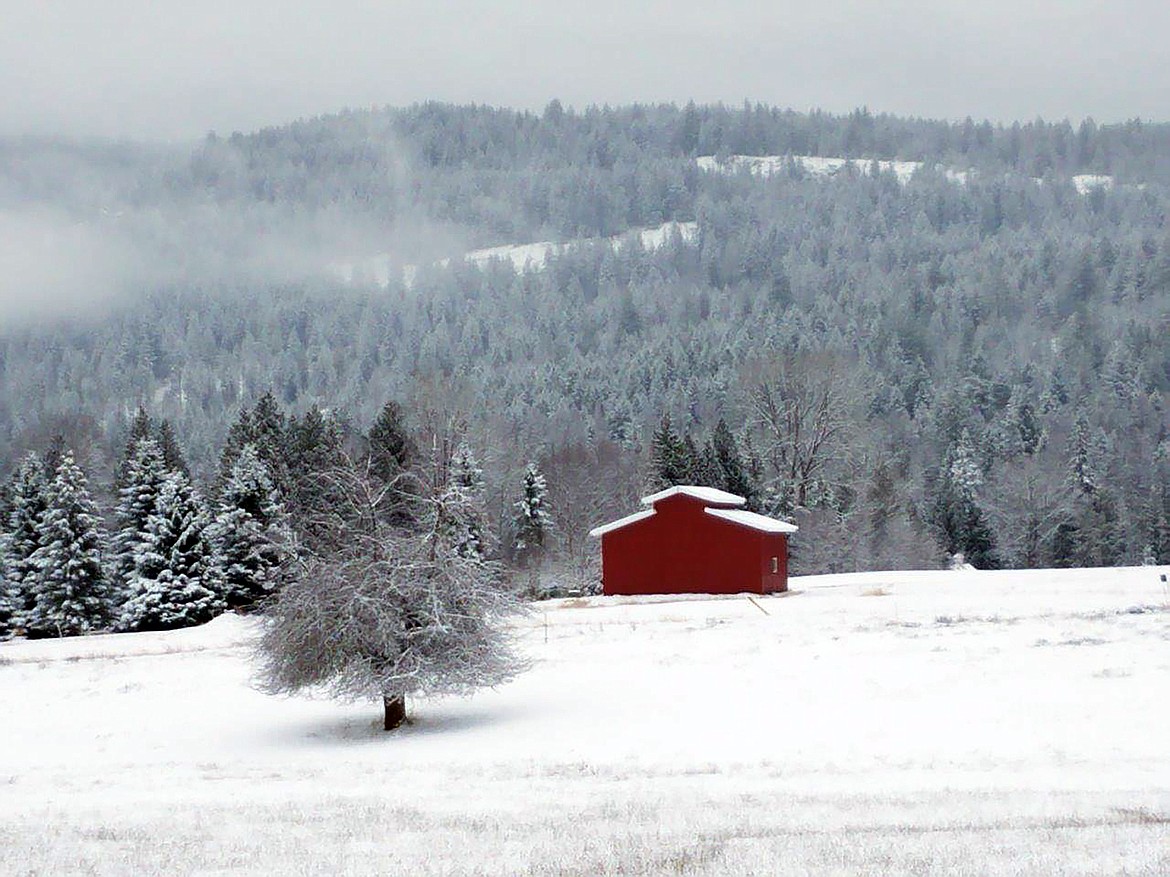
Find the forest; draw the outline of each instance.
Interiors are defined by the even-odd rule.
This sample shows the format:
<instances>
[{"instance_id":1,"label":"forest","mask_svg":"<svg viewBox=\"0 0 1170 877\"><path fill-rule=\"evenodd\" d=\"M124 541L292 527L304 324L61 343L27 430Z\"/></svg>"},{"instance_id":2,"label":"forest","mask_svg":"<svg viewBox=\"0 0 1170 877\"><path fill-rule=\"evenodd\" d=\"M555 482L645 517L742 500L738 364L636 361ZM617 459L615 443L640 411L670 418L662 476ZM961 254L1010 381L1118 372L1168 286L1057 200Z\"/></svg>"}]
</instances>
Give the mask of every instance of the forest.
<instances>
[{"instance_id":1,"label":"forest","mask_svg":"<svg viewBox=\"0 0 1170 877\"><path fill-rule=\"evenodd\" d=\"M1011 125L905 119L860 110L844 116L747 105L564 108L555 100L541 113L434 104L346 112L183 146L22 138L0 141L0 215L12 241L50 225L87 245L56 254L34 249L17 277L23 298L80 302L67 317L31 311L0 326L0 508L11 545L29 452L39 455L40 477L53 480L67 446L88 478L96 528L116 533L133 424L164 423L192 484L230 513L223 491L257 405L284 424L320 423L352 459L370 459L373 432L390 405L423 467L463 447L477 459L486 550L518 569L516 503L530 468L546 482L549 529L540 567L547 592L595 588L598 550L587 529L630 512L650 487L683 479L737 490L757 509L795 521L793 573L940 567L959 553L979 568L1170 563L1170 229L1170 125L1031 122ZM306 489L281 474L289 459L256 453L295 538L311 544L311 524L296 515ZM460 260L472 248L539 241L563 243L539 264ZM411 279L340 278L329 266L383 254L419 268ZM674 233L654 248L620 235L673 222L696 223L693 237ZM767 177L734 165L733 156L794 156ZM837 173L811 174L797 156L851 158ZM890 159L923 163L907 181L877 163ZM39 261L70 263L77 270L38 270ZM1101 180L1086 189L1072 179L1083 173Z\"/></svg>"}]
</instances>

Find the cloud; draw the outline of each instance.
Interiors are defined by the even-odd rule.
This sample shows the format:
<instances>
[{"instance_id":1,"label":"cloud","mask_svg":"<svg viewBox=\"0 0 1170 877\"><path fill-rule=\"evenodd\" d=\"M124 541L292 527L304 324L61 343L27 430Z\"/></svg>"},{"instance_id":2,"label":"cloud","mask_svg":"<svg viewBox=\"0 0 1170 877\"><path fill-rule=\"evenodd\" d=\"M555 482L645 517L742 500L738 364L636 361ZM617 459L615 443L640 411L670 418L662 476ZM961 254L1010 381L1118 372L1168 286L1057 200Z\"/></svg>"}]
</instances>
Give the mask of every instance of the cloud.
<instances>
[{"instance_id":1,"label":"cloud","mask_svg":"<svg viewBox=\"0 0 1170 877\"><path fill-rule=\"evenodd\" d=\"M818 3L751 0L704 4L602 0L542 4L514 1L399 0L383 4L352 0L206 0L50 0L34 3L7 2L0 38L1 132L56 132L149 138L196 139L208 130L247 130L346 107L409 103L429 99L481 102L538 109L554 96L571 105L663 100L740 101L746 98L786 106L846 111L860 105L907 114L1004 120L1093 115L1100 121L1164 115L1170 68L1164 35L1170 28L1170 5L1142 0L1040 0L1034 3L954 0L826 0Z\"/></svg>"}]
</instances>

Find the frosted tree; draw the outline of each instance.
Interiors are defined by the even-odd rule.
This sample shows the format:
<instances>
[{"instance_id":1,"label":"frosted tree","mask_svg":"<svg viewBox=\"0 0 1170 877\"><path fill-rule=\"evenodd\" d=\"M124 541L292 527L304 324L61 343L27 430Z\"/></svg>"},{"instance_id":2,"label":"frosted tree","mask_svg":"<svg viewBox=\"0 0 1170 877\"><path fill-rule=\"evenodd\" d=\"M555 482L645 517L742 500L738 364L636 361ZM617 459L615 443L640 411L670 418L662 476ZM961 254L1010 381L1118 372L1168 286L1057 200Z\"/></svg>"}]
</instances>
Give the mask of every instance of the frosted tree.
<instances>
[{"instance_id":1,"label":"frosted tree","mask_svg":"<svg viewBox=\"0 0 1170 877\"><path fill-rule=\"evenodd\" d=\"M553 522L547 507L547 487L545 478L535 462L530 462L526 468L522 482L521 497L514 505L516 513L513 522L513 554L521 566L539 565L551 537Z\"/></svg>"},{"instance_id":2,"label":"frosted tree","mask_svg":"<svg viewBox=\"0 0 1170 877\"><path fill-rule=\"evenodd\" d=\"M124 590L130 587L131 581L138 573L137 558L147 537L147 524L157 509L159 497L167 476L163 451L156 441L148 437L137 439L131 447L123 467L115 519L119 528L113 539L111 565L114 582L118 588Z\"/></svg>"},{"instance_id":3,"label":"frosted tree","mask_svg":"<svg viewBox=\"0 0 1170 877\"><path fill-rule=\"evenodd\" d=\"M120 627L126 630L164 630L196 625L210 620L223 609L219 564L212 538L210 517L186 475L177 471L167 477L158 496L155 509L149 517L138 550L133 574L128 582L127 595L121 614Z\"/></svg>"},{"instance_id":4,"label":"frosted tree","mask_svg":"<svg viewBox=\"0 0 1170 877\"><path fill-rule=\"evenodd\" d=\"M89 494L86 478L74 461L71 451L66 450L46 493L46 507L39 529L39 546L31 558L36 574L36 598L25 624L30 633L62 636L83 634L106 627L111 615L111 592L102 567L98 512Z\"/></svg>"},{"instance_id":5,"label":"frosted tree","mask_svg":"<svg viewBox=\"0 0 1170 877\"><path fill-rule=\"evenodd\" d=\"M655 490L689 482L693 462L690 458L684 441L674 429L669 415L664 415L651 440L650 447L650 470L648 487Z\"/></svg>"},{"instance_id":6,"label":"frosted tree","mask_svg":"<svg viewBox=\"0 0 1170 877\"><path fill-rule=\"evenodd\" d=\"M341 525L332 554L310 558L266 606L257 652L261 685L272 694L289 694L306 689L346 699L382 698L384 728L389 731L405 721L407 696L467 693L479 687L503 684L523 667L501 622L522 608L512 593L499 587L496 565L456 554L441 526L445 516L436 510L426 515L432 530L412 535L388 526L382 515L360 515ZM348 506L358 510L374 492L353 469L347 479L356 492Z\"/></svg>"},{"instance_id":7,"label":"frosted tree","mask_svg":"<svg viewBox=\"0 0 1170 877\"><path fill-rule=\"evenodd\" d=\"M983 473L978 463L969 434L964 430L959 440L951 449L942 469L933 480L930 516L948 555L963 554L966 561L981 569L997 568L1000 562L995 549L995 539L986 515L980 503L979 493L983 483Z\"/></svg>"},{"instance_id":8,"label":"frosted tree","mask_svg":"<svg viewBox=\"0 0 1170 877\"><path fill-rule=\"evenodd\" d=\"M36 567L32 559L40 545L42 520L46 509L48 487L42 463L36 454L30 453L20 463L11 485L7 530L7 558L6 569L10 614L10 626L15 629L23 627L35 601L36 591Z\"/></svg>"},{"instance_id":9,"label":"frosted tree","mask_svg":"<svg viewBox=\"0 0 1170 877\"><path fill-rule=\"evenodd\" d=\"M483 560L489 552L485 522L484 479L482 468L466 442L461 442L452 456L445 493L445 501L442 505L451 533L452 549L457 556L474 560Z\"/></svg>"},{"instance_id":10,"label":"frosted tree","mask_svg":"<svg viewBox=\"0 0 1170 877\"><path fill-rule=\"evenodd\" d=\"M10 585L7 574L7 544L8 540L6 534L0 531L0 637L8 635L12 630L14 626L12 622L16 603L15 592Z\"/></svg>"},{"instance_id":11,"label":"frosted tree","mask_svg":"<svg viewBox=\"0 0 1170 877\"><path fill-rule=\"evenodd\" d=\"M224 596L229 608L251 608L278 588L283 565L290 557L292 537L269 474L254 445L247 443L241 449L220 494L219 507L214 526L215 541L221 558Z\"/></svg>"}]
</instances>

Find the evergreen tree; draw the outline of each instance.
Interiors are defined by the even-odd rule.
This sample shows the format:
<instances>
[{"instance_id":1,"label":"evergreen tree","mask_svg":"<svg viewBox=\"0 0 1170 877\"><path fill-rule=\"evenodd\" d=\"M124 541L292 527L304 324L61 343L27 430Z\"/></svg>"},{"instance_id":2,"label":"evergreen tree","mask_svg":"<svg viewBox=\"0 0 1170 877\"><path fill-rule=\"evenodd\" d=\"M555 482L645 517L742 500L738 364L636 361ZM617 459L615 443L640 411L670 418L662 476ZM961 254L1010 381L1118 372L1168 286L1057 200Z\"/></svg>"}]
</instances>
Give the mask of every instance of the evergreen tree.
<instances>
[{"instance_id":1,"label":"evergreen tree","mask_svg":"<svg viewBox=\"0 0 1170 877\"><path fill-rule=\"evenodd\" d=\"M16 606L16 595L8 580L7 569L8 541L7 534L0 530L0 637L6 637L14 629L13 618Z\"/></svg>"},{"instance_id":2,"label":"evergreen tree","mask_svg":"<svg viewBox=\"0 0 1170 877\"><path fill-rule=\"evenodd\" d=\"M301 417L290 417L286 430L286 446L284 454L288 462L290 477L290 493L286 498L287 508L292 526L312 545L319 540L324 521L335 505L335 488L328 475L344 463L341 428L338 423L314 405Z\"/></svg>"},{"instance_id":3,"label":"evergreen tree","mask_svg":"<svg viewBox=\"0 0 1170 877\"><path fill-rule=\"evenodd\" d=\"M513 552L520 566L538 565L547 548L553 528L553 522L546 507L547 497L547 487L545 478L535 462L530 462L526 468L523 479L521 497L514 505L516 512L513 524Z\"/></svg>"},{"instance_id":4,"label":"evergreen tree","mask_svg":"<svg viewBox=\"0 0 1170 877\"><path fill-rule=\"evenodd\" d=\"M483 562L489 552L485 520L484 477L479 463L466 442L460 442L451 459L447 488L440 505L449 522L447 527L450 531L451 546L455 556Z\"/></svg>"},{"instance_id":5,"label":"evergreen tree","mask_svg":"<svg viewBox=\"0 0 1170 877\"><path fill-rule=\"evenodd\" d=\"M135 567L127 589L128 595L122 609L120 625L124 630L164 630L201 624L212 618L223 609L218 559L213 544L209 516L186 475L177 471L167 476L158 495L154 510L149 517L137 554Z\"/></svg>"},{"instance_id":6,"label":"evergreen tree","mask_svg":"<svg viewBox=\"0 0 1170 877\"><path fill-rule=\"evenodd\" d=\"M250 420L251 428L250 442L254 445L260 461L265 465L275 488L282 499L288 495L289 472L284 454L286 443L285 435L286 418L272 392L268 390L257 402L252 411Z\"/></svg>"},{"instance_id":7,"label":"evergreen tree","mask_svg":"<svg viewBox=\"0 0 1170 877\"><path fill-rule=\"evenodd\" d=\"M404 412L399 404L392 400L385 404L370 431L368 437L373 474L386 484L393 483L398 475L407 469L417 455L417 449L406 428Z\"/></svg>"},{"instance_id":8,"label":"evergreen tree","mask_svg":"<svg viewBox=\"0 0 1170 877\"><path fill-rule=\"evenodd\" d=\"M979 502L979 489L983 483L983 474L978 464L969 434L964 430L959 440L951 450L944 467L933 479L933 500L930 511L932 521L948 555L963 554L966 561L980 569L993 569L999 566L993 533L985 512Z\"/></svg>"},{"instance_id":9,"label":"evergreen tree","mask_svg":"<svg viewBox=\"0 0 1170 877\"><path fill-rule=\"evenodd\" d=\"M735 440L725 420L720 417L712 436L711 443L717 474L718 482L711 485L745 498L747 509L755 509L758 504L758 491L740 454Z\"/></svg>"},{"instance_id":10,"label":"evergreen tree","mask_svg":"<svg viewBox=\"0 0 1170 877\"><path fill-rule=\"evenodd\" d=\"M292 543L284 512L266 468L255 447L249 443L244 445L221 492L214 528L216 545L221 559L224 597L228 608L252 608L279 587L284 564L290 559Z\"/></svg>"},{"instance_id":11,"label":"evergreen tree","mask_svg":"<svg viewBox=\"0 0 1170 877\"><path fill-rule=\"evenodd\" d=\"M662 419L658 429L651 438L650 459L649 488L654 491L677 485L688 483L694 467L685 442L673 428L670 417L667 413Z\"/></svg>"},{"instance_id":12,"label":"evergreen tree","mask_svg":"<svg viewBox=\"0 0 1170 877\"><path fill-rule=\"evenodd\" d=\"M416 527L415 510L417 499L412 479L404 477L410 470L418 455L417 445L407 432L404 413L398 402L390 401L384 405L368 435L370 469L375 478L388 488L387 501L382 504L382 513L386 521L398 527L412 528Z\"/></svg>"},{"instance_id":13,"label":"evergreen tree","mask_svg":"<svg viewBox=\"0 0 1170 877\"><path fill-rule=\"evenodd\" d=\"M138 555L147 536L147 525L157 508L158 499L167 477L163 452L155 440L147 436L139 438L129 450L129 454L122 468L122 485L116 510L116 522L119 528L112 541L111 569L114 585L124 592L138 573L137 564Z\"/></svg>"},{"instance_id":14,"label":"evergreen tree","mask_svg":"<svg viewBox=\"0 0 1170 877\"><path fill-rule=\"evenodd\" d=\"M132 420L115 480L115 490L120 493L126 484L129 476L129 468L140 441L152 438L154 433L154 425L152 419L143 406L139 406Z\"/></svg>"},{"instance_id":15,"label":"evergreen tree","mask_svg":"<svg viewBox=\"0 0 1170 877\"><path fill-rule=\"evenodd\" d=\"M1090 495L1097 489L1100 480L1099 459L1094 444L1088 419L1083 411L1077 415L1069 440L1067 450L1069 476L1073 485L1081 494Z\"/></svg>"},{"instance_id":16,"label":"evergreen tree","mask_svg":"<svg viewBox=\"0 0 1170 877\"><path fill-rule=\"evenodd\" d=\"M39 546L31 558L36 570L36 599L25 625L31 634L64 636L82 634L103 628L112 615L111 595L101 563L101 541L98 512L89 494L85 476L74 462L71 451L65 450L46 495L46 509L39 528Z\"/></svg>"},{"instance_id":17,"label":"evergreen tree","mask_svg":"<svg viewBox=\"0 0 1170 877\"><path fill-rule=\"evenodd\" d=\"M41 544L41 526L47 506L47 485L42 462L36 454L30 453L23 459L12 481L7 528L7 578L11 617L9 622L13 628L23 628L35 602L37 586L37 568L32 558Z\"/></svg>"},{"instance_id":18,"label":"evergreen tree","mask_svg":"<svg viewBox=\"0 0 1170 877\"><path fill-rule=\"evenodd\" d=\"M172 426L169 420L163 419L159 425L155 437L162 454L164 466L167 472L180 472L190 478L190 470L180 447Z\"/></svg>"}]
</instances>

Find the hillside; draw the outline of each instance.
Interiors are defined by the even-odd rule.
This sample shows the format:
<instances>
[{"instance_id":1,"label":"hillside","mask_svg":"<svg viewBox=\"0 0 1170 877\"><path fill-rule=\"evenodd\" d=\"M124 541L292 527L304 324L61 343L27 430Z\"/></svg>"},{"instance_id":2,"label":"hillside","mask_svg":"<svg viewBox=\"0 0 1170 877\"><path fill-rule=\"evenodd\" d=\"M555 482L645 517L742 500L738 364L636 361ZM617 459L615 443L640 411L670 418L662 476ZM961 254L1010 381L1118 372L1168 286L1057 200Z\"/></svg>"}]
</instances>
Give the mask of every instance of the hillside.
<instances>
[{"instance_id":1,"label":"hillside","mask_svg":"<svg viewBox=\"0 0 1170 877\"><path fill-rule=\"evenodd\" d=\"M105 508L129 420L140 403L170 422L199 482L209 483L232 421L268 390L292 414L317 405L360 434L390 399L401 403L412 426L459 421L485 464L492 529L504 541L519 472L533 458L547 471L562 529L556 561L583 568L582 534L597 521L619 516L651 476L653 439L665 416L700 449L725 420L771 513L799 517L807 547L793 567L804 573L930 565L971 547L947 512L957 498L990 535L977 565L1016 567L1112 565L1170 561L1170 125L937 122L860 111L840 116L759 106L626 106L570 111L553 102L541 113L441 104L341 113L245 134L211 135L193 146L156 148L22 139L0 142L0 228L10 259L0 264L7 318L0 330L0 480L27 450L43 452L57 433L78 451ZM774 403L827 392L833 440L806 461ZM42 302L70 316L46 318Z\"/></svg>"},{"instance_id":2,"label":"hillside","mask_svg":"<svg viewBox=\"0 0 1170 877\"><path fill-rule=\"evenodd\" d=\"M759 599L584 599L544 603L516 629L534 668L514 683L471 699L416 702L412 726L385 736L376 705L270 699L249 688L250 624L232 615L186 631L0 644L0 688L14 709L0 726L0 824L5 873L250 873L587 874L932 873L969 874L1161 874L1170 869L1170 761L1165 744L1170 592L1157 578L1167 567L1077 571L884 573L795 579L789 595Z\"/></svg>"}]
</instances>

